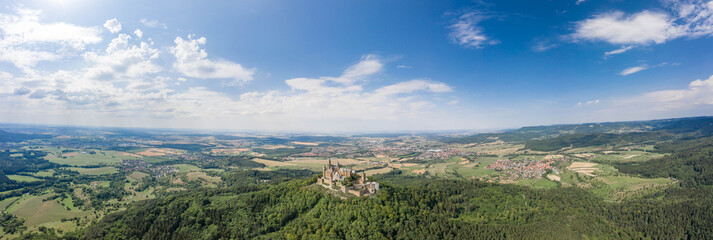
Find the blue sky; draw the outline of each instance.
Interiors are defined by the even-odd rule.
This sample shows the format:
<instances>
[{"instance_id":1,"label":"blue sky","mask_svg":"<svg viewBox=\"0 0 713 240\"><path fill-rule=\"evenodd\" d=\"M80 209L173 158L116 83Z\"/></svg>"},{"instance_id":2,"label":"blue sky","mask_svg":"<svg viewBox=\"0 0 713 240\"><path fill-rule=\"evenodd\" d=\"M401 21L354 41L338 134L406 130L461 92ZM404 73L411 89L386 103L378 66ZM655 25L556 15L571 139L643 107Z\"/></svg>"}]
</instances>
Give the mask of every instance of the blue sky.
<instances>
[{"instance_id":1,"label":"blue sky","mask_svg":"<svg viewBox=\"0 0 713 240\"><path fill-rule=\"evenodd\" d=\"M713 105L713 2L688 0L639 1L604 0L512 1L130 1L43 0L39 1L6 1L0 8L0 122L73 125L291 131L373 131L491 129L547 124L632 120L705 115L712 115Z\"/></svg>"}]
</instances>

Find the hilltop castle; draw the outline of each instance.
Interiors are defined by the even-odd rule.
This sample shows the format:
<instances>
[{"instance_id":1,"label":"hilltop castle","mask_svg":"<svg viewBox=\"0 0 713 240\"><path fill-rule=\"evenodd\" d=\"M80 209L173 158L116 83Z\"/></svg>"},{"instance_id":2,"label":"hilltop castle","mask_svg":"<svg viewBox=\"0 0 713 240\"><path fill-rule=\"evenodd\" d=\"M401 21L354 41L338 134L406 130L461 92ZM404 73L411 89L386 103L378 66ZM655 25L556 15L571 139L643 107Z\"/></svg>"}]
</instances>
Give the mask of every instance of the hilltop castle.
<instances>
[{"instance_id":1,"label":"hilltop castle","mask_svg":"<svg viewBox=\"0 0 713 240\"><path fill-rule=\"evenodd\" d=\"M356 171L346 168L341 168L340 164L332 165L331 159L328 160L328 165L323 167L323 172L322 177L317 180L317 183L329 189L335 189L340 191L358 196L365 196L374 194L375 192L379 190L379 186L378 182L369 182L363 170L359 176ZM346 185L342 183L346 180Z\"/></svg>"}]
</instances>

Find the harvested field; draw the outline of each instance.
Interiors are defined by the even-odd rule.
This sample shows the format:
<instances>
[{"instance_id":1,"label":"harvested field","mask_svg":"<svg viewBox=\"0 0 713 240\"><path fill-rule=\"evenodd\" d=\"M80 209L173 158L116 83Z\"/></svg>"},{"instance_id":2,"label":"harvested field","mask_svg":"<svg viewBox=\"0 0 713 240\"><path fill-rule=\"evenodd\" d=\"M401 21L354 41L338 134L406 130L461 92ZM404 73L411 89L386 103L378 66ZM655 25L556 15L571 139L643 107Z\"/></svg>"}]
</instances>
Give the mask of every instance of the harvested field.
<instances>
[{"instance_id":1,"label":"harvested field","mask_svg":"<svg viewBox=\"0 0 713 240\"><path fill-rule=\"evenodd\" d=\"M410 167L418 165L419 164L413 163L392 163L388 166L392 168L397 168Z\"/></svg>"},{"instance_id":2,"label":"harvested field","mask_svg":"<svg viewBox=\"0 0 713 240\"><path fill-rule=\"evenodd\" d=\"M217 183L222 181L220 177L215 177L209 176L204 172L191 172L186 174L187 179L191 181L196 180L202 180L213 183Z\"/></svg>"},{"instance_id":3,"label":"harvested field","mask_svg":"<svg viewBox=\"0 0 713 240\"><path fill-rule=\"evenodd\" d=\"M423 174L427 171L424 169L416 169L418 170L414 170L411 172L418 174Z\"/></svg>"},{"instance_id":4,"label":"harvested field","mask_svg":"<svg viewBox=\"0 0 713 240\"><path fill-rule=\"evenodd\" d=\"M561 179L561 177L553 174L549 174L548 173L547 178L554 181L560 181Z\"/></svg>"},{"instance_id":5,"label":"harvested field","mask_svg":"<svg viewBox=\"0 0 713 240\"><path fill-rule=\"evenodd\" d=\"M183 153L179 150L163 148L150 148L136 154L149 157L154 156L163 156L167 154L178 154Z\"/></svg>"},{"instance_id":6,"label":"harvested field","mask_svg":"<svg viewBox=\"0 0 713 240\"><path fill-rule=\"evenodd\" d=\"M560 159L564 157L563 155L546 155L543 159L543 160L547 160Z\"/></svg>"},{"instance_id":7,"label":"harvested field","mask_svg":"<svg viewBox=\"0 0 713 240\"><path fill-rule=\"evenodd\" d=\"M118 155L127 156L141 158L144 156L132 153L118 151L116 152Z\"/></svg>"},{"instance_id":8,"label":"harvested field","mask_svg":"<svg viewBox=\"0 0 713 240\"><path fill-rule=\"evenodd\" d=\"M588 168L593 167L599 164L587 162L572 162L572 164L568 167L569 169L580 168Z\"/></svg>"},{"instance_id":9,"label":"harvested field","mask_svg":"<svg viewBox=\"0 0 713 240\"><path fill-rule=\"evenodd\" d=\"M394 169L387 167L383 168L377 169L373 169L365 171L366 175L369 176L377 174L381 174L390 172L390 171Z\"/></svg>"},{"instance_id":10,"label":"harvested field","mask_svg":"<svg viewBox=\"0 0 713 240\"><path fill-rule=\"evenodd\" d=\"M319 145L319 143L303 142L292 142L293 144L298 145L311 146L315 146Z\"/></svg>"},{"instance_id":11,"label":"harvested field","mask_svg":"<svg viewBox=\"0 0 713 240\"><path fill-rule=\"evenodd\" d=\"M595 156L594 154L584 153L580 154L574 154L575 157L584 158L591 158Z\"/></svg>"},{"instance_id":12,"label":"harvested field","mask_svg":"<svg viewBox=\"0 0 713 240\"><path fill-rule=\"evenodd\" d=\"M599 164L594 163L584 162L574 162L567 168L578 173L581 173L585 175L592 176L596 176L592 173L600 169L594 167L598 165Z\"/></svg>"}]
</instances>

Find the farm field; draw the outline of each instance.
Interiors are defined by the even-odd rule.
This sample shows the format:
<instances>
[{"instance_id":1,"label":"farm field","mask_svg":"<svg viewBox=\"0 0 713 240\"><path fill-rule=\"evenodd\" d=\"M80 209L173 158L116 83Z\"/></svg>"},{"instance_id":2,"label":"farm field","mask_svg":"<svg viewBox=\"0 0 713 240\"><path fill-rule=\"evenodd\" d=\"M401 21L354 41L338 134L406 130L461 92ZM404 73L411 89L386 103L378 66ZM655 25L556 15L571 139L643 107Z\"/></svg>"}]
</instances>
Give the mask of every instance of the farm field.
<instances>
[{"instance_id":1,"label":"farm field","mask_svg":"<svg viewBox=\"0 0 713 240\"><path fill-rule=\"evenodd\" d=\"M664 154L647 152L641 151L631 150L633 151L614 151L613 153L605 154L599 154L591 159L597 161L614 162L640 162L645 161L664 156Z\"/></svg>"},{"instance_id":2,"label":"farm field","mask_svg":"<svg viewBox=\"0 0 713 240\"><path fill-rule=\"evenodd\" d=\"M52 169L48 169L48 170L36 172L37 173L32 173L33 176L40 177L49 177L53 176L56 171Z\"/></svg>"},{"instance_id":3,"label":"farm field","mask_svg":"<svg viewBox=\"0 0 713 240\"><path fill-rule=\"evenodd\" d=\"M179 171L179 173L195 172L200 171L202 169L194 165L186 164L177 164L172 166L176 167Z\"/></svg>"},{"instance_id":4,"label":"farm field","mask_svg":"<svg viewBox=\"0 0 713 240\"><path fill-rule=\"evenodd\" d=\"M119 163L123 160L137 159L137 157L123 155L114 151L92 150L76 150L75 152L65 153L53 152L44 158L50 161L59 164L74 166L94 166L113 165Z\"/></svg>"},{"instance_id":5,"label":"farm field","mask_svg":"<svg viewBox=\"0 0 713 240\"><path fill-rule=\"evenodd\" d=\"M118 169L114 167L108 167L88 168L72 167L68 167L67 169L81 173L79 174L90 175L100 175L117 173Z\"/></svg>"},{"instance_id":6,"label":"farm field","mask_svg":"<svg viewBox=\"0 0 713 240\"><path fill-rule=\"evenodd\" d=\"M141 172L136 171L126 176L129 181L139 181L148 176L150 176L151 175Z\"/></svg>"},{"instance_id":7,"label":"farm field","mask_svg":"<svg viewBox=\"0 0 713 240\"><path fill-rule=\"evenodd\" d=\"M43 202L42 200L53 195L52 193L35 196L25 196L7 210L17 216L26 220L25 225L31 228L41 226L52 227L64 230L69 230L76 227L76 225L70 222L61 222L61 218L85 217L91 214L88 212L77 210L67 210L67 208L59 204L56 200L46 201Z\"/></svg>"},{"instance_id":8,"label":"farm field","mask_svg":"<svg viewBox=\"0 0 713 240\"><path fill-rule=\"evenodd\" d=\"M617 191L633 191L648 187L651 187L663 185L674 182L667 178L656 178L650 179L628 176L604 176L598 178L610 186Z\"/></svg>"},{"instance_id":9,"label":"farm field","mask_svg":"<svg viewBox=\"0 0 713 240\"><path fill-rule=\"evenodd\" d=\"M15 181L22 182L32 182L39 181L41 180L30 176L20 175L7 175L8 178Z\"/></svg>"}]
</instances>

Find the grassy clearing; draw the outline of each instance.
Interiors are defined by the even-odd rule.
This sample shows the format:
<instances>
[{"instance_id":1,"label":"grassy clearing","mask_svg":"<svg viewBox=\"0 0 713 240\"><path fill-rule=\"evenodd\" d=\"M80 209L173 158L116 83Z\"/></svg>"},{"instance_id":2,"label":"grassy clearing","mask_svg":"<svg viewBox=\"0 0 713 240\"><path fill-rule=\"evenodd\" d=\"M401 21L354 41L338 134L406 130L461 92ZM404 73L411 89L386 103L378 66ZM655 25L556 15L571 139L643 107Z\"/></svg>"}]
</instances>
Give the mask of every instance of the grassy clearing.
<instances>
[{"instance_id":1,"label":"grassy clearing","mask_svg":"<svg viewBox=\"0 0 713 240\"><path fill-rule=\"evenodd\" d=\"M613 153L605 154L599 154L595 156L592 160L602 161L609 162L639 162L646 161L664 156L664 154L654 153L642 151L633 150L631 151L617 151Z\"/></svg>"},{"instance_id":2,"label":"grassy clearing","mask_svg":"<svg viewBox=\"0 0 713 240\"><path fill-rule=\"evenodd\" d=\"M79 172L80 174L87 175L98 175L113 174L118 172L118 169L114 167L109 167L89 168L70 167L66 169Z\"/></svg>"},{"instance_id":3,"label":"grassy clearing","mask_svg":"<svg viewBox=\"0 0 713 240\"><path fill-rule=\"evenodd\" d=\"M30 182L41 181L41 179L38 179L30 176L20 175L7 175L8 178L15 181L22 182Z\"/></svg>"},{"instance_id":4,"label":"grassy clearing","mask_svg":"<svg viewBox=\"0 0 713 240\"><path fill-rule=\"evenodd\" d=\"M89 215L89 212L74 210L76 211L71 211L54 200L50 201L41 201L46 198L52 196L52 194L46 194L38 196L32 196L25 199L18 203L11 212L13 214L26 220L25 225L29 227L34 227L40 225L47 226L47 224L61 227L61 219L64 218L83 217Z\"/></svg>"},{"instance_id":5,"label":"grassy clearing","mask_svg":"<svg viewBox=\"0 0 713 240\"><path fill-rule=\"evenodd\" d=\"M151 175L146 173L136 171L126 176L129 181L139 181L144 178Z\"/></svg>"},{"instance_id":6,"label":"grassy clearing","mask_svg":"<svg viewBox=\"0 0 713 240\"><path fill-rule=\"evenodd\" d=\"M0 211L3 211L12 204L18 199L21 197L9 197L11 198L7 198L1 201L0 202Z\"/></svg>"},{"instance_id":7,"label":"grassy clearing","mask_svg":"<svg viewBox=\"0 0 713 240\"><path fill-rule=\"evenodd\" d=\"M606 183L614 189L618 191L633 191L647 187L652 187L654 186L667 184L672 182L672 180L665 178L660 178L648 179L629 176L605 176L599 178Z\"/></svg>"},{"instance_id":8,"label":"grassy clearing","mask_svg":"<svg viewBox=\"0 0 713 240\"><path fill-rule=\"evenodd\" d=\"M186 174L186 178L190 181L197 181L201 182L203 186L212 187L216 187L217 185L215 184L222 182L222 179L219 177L215 177L209 176L204 172L191 172Z\"/></svg>"},{"instance_id":9,"label":"grassy clearing","mask_svg":"<svg viewBox=\"0 0 713 240\"><path fill-rule=\"evenodd\" d=\"M52 169L48 169L50 170L39 171L41 172L32 173L33 176L40 177L49 177L53 176L56 171Z\"/></svg>"},{"instance_id":10,"label":"grassy clearing","mask_svg":"<svg viewBox=\"0 0 713 240\"><path fill-rule=\"evenodd\" d=\"M194 172L202 171L200 170L202 169L194 165L186 164L177 164L172 166L176 167L179 171L179 173Z\"/></svg>"},{"instance_id":11,"label":"grassy clearing","mask_svg":"<svg viewBox=\"0 0 713 240\"><path fill-rule=\"evenodd\" d=\"M490 169L486 169L482 166L477 166L479 167L470 167L472 168L464 167L459 167L455 168L455 171L460 175L466 178L473 177L480 177L490 175L496 173L496 171Z\"/></svg>"},{"instance_id":12,"label":"grassy clearing","mask_svg":"<svg viewBox=\"0 0 713 240\"><path fill-rule=\"evenodd\" d=\"M390 171L394 169L387 167L383 167L385 168L373 169L365 171L366 175L369 176L376 174L381 174L390 172Z\"/></svg>"},{"instance_id":13,"label":"grassy clearing","mask_svg":"<svg viewBox=\"0 0 713 240\"><path fill-rule=\"evenodd\" d=\"M48 161L59 164L63 164L73 166L96 166L111 165L119 163L123 160L136 159L138 157L129 156L112 151L94 150L76 150L75 152L67 153L62 153L58 151L49 154L45 157Z\"/></svg>"}]
</instances>

